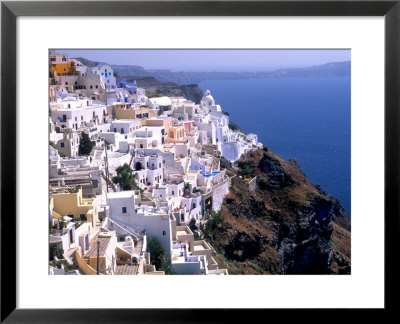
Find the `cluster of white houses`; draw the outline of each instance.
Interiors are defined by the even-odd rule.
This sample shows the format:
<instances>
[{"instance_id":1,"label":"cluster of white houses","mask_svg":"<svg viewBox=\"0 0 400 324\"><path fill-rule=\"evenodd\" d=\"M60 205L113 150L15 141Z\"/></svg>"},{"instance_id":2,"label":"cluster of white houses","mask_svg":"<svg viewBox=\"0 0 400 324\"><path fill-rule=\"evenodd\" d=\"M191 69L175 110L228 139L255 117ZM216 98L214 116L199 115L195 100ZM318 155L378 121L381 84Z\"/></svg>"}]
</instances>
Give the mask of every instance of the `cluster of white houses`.
<instances>
[{"instance_id":1,"label":"cluster of white houses","mask_svg":"<svg viewBox=\"0 0 400 324\"><path fill-rule=\"evenodd\" d=\"M204 221L203 217L209 210L219 210L230 186L230 178L225 170L220 167L220 155L233 162L246 152L260 145L255 134L244 135L229 128L229 118L215 102L211 94L207 89L199 105L182 97L162 97L148 98L144 89L138 88L136 83L115 77L111 65L88 67L64 54L50 54L49 99L50 164L49 195L50 274L153 275L165 273L151 264L148 242L155 237L165 251L175 274L189 274L227 275L227 269L219 269L214 257L216 253L210 244L204 240L195 237L188 225L194 219L197 226ZM115 168L125 163L129 164L140 190L124 191L110 180L116 173ZM79 156L79 146L82 133L86 133L94 145L89 156Z\"/></svg>"}]
</instances>

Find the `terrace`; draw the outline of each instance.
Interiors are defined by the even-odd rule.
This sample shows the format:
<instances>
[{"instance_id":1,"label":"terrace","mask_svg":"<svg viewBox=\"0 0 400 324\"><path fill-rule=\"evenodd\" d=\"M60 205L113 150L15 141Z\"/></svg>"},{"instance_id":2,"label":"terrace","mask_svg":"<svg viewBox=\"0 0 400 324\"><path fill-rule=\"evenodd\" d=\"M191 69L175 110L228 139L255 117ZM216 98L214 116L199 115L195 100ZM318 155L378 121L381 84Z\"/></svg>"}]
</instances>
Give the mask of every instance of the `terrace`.
<instances>
[{"instance_id":1,"label":"terrace","mask_svg":"<svg viewBox=\"0 0 400 324\"><path fill-rule=\"evenodd\" d=\"M208 275L228 275L228 271L225 269L217 269L215 270L210 270L208 271Z\"/></svg>"},{"instance_id":2,"label":"terrace","mask_svg":"<svg viewBox=\"0 0 400 324\"><path fill-rule=\"evenodd\" d=\"M188 226L177 226L176 229L177 240L183 242L193 242L194 240L194 235L193 233Z\"/></svg>"},{"instance_id":3,"label":"terrace","mask_svg":"<svg viewBox=\"0 0 400 324\"><path fill-rule=\"evenodd\" d=\"M208 245L206 241L202 240L200 241L195 241L193 244L194 248L194 252L203 252L210 251L211 253L211 249L209 245Z\"/></svg>"}]
</instances>

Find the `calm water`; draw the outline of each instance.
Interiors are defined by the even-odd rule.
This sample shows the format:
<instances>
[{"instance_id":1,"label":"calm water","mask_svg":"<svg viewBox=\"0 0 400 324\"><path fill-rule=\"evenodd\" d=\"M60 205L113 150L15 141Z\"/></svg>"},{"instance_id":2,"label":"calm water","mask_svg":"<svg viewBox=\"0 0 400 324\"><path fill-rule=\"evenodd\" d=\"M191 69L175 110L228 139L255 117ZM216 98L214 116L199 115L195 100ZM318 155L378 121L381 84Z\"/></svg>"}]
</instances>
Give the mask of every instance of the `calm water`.
<instances>
[{"instance_id":1,"label":"calm water","mask_svg":"<svg viewBox=\"0 0 400 324\"><path fill-rule=\"evenodd\" d=\"M297 78L226 80L213 80L201 82L199 86L204 90L209 89L217 104L220 104L223 110L229 112L230 119L241 127L246 133L253 132L257 134L260 141L272 151L286 160L293 158L299 163L302 170L313 184L319 184L323 190L338 198L349 215L351 210L350 163L350 123L351 117L350 102L350 77L332 77L328 78Z\"/></svg>"}]
</instances>

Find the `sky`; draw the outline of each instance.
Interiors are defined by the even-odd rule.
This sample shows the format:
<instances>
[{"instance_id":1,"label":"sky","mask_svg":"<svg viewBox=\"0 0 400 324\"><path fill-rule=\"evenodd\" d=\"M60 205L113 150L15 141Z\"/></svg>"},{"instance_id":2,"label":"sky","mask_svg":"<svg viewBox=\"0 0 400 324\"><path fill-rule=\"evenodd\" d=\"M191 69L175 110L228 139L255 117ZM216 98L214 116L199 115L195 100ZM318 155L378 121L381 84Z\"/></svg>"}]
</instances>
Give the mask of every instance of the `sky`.
<instances>
[{"instance_id":1,"label":"sky","mask_svg":"<svg viewBox=\"0 0 400 324\"><path fill-rule=\"evenodd\" d=\"M217 71L221 72L238 71L248 72L261 71L269 71L284 68L306 67L316 65L332 62L350 61L350 50L229 50L225 49L217 50L131 50L121 49L117 50L93 49L58 49L57 53L67 53L70 58L77 57L83 57L91 60L103 62L116 65L138 65L148 69L165 69L175 71L183 71L187 72L192 71L203 71L210 72Z\"/></svg>"}]
</instances>

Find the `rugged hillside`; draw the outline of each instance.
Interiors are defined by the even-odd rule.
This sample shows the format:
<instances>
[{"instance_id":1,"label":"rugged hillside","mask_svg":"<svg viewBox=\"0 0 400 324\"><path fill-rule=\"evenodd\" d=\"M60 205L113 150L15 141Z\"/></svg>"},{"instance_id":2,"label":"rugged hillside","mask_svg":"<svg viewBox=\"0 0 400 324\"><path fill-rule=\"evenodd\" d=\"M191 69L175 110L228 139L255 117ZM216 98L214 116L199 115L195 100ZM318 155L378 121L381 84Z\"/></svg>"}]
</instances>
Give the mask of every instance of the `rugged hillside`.
<instances>
[{"instance_id":1,"label":"rugged hillside","mask_svg":"<svg viewBox=\"0 0 400 324\"><path fill-rule=\"evenodd\" d=\"M225 266L232 273L311 274L350 273L350 220L338 201L310 183L294 159L287 162L265 148L245 154L238 164L238 168L229 170L234 175L229 193L225 199L221 212L211 216L204 229L205 236L218 252L217 260L221 268ZM253 193L249 191L245 180L257 175L257 184Z\"/></svg>"},{"instance_id":2,"label":"rugged hillside","mask_svg":"<svg viewBox=\"0 0 400 324\"><path fill-rule=\"evenodd\" d=\"M112 65L112 69L120 75L151 76L163 82L174 82L180 84L185 84L198 83L205 80L223 80L238 79L259 78L302 77L320 77L343 76L350 76L351 66L350 61L344 62L335 62L303 68L289 68L266 72L265 71L253 72L178 72L167 70L157 70L149 69L147 70L142 67L133 65Z\"/></svg>"},{"instance_id":3,"label":"rugged hillside","mask_svg":"<svg viewBox=\"0 0 400 324\"><path fill-rule=\"evenodd\" d=\"M149 97L156 96L182 96L199 104L202 97L202 90L196 85L198 84L181 85L171 82L162 82L152 77L147 76L143 77L137 76L126 76L127 80L130 81L136 80L138 87L145 88L147 93Z\"/></svg>"},{"instance_id":4,"label":"rugged hillside","mask_svg":"<svg viewBox=\"0 0 400 324\"><path fill-rule=\"evenodd\" d=\"M224 80L237 79L260 78L315 77L350 76L351 72L351 61L335 62L303 68L291 68L281 69L273 71L243 72L177 72L169 70L153 69L146 69L137 65L111 65L114 71L121 76L152 77L163 82L173 82L181 85L198 83L205 80ZM88 66L96 66L100 64L108 64L103 62L96 62L80 57L76 58Z\"/></svg>"}]
</instances>

